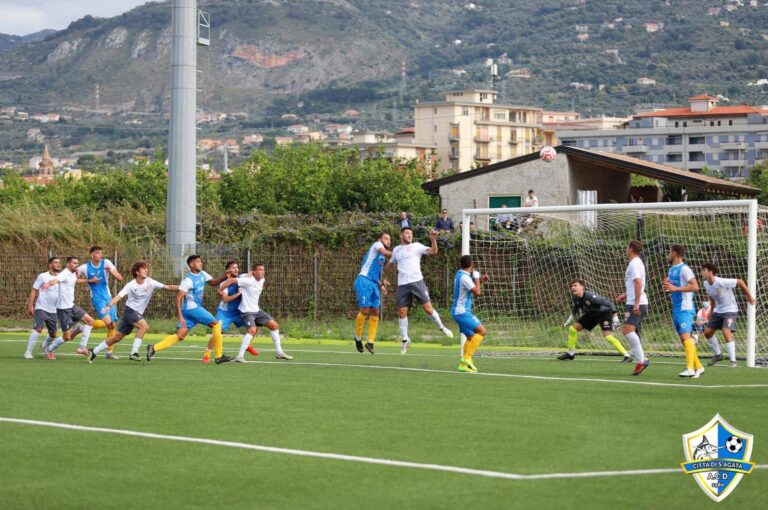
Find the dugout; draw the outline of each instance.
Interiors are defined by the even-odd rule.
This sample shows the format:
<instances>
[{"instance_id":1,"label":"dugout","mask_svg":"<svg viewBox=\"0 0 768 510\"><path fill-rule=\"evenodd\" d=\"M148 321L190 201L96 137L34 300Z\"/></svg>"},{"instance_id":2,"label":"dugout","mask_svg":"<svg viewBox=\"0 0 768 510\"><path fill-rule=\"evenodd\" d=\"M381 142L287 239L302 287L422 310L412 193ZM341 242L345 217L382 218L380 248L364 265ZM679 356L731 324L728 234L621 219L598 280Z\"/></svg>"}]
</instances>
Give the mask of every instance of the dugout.
<instances>
[{"instance_id":1,"label":"dugout","mask_svg":"<svg viewBox=\"0 0 768 510\"><path fill-rule=\"evenodd\" d=\"M560 145L556 148L558 155L552 163L540 160L538 152L437 179L423 184L422 187L426 193L440 196L441 208L446 208L454 219L460 218L463 208L520 207L529 189L534 189L541 206L579 205L579 197L590 196L579 191L594 191L598 203L631 203L630 182L633 174L680 186L688 193L697 192L709 194L713 198L720 196L735 198L750 198L756 196L761 190L746 185L620 154L588 150Z\"/></svg>"}]
</instances>

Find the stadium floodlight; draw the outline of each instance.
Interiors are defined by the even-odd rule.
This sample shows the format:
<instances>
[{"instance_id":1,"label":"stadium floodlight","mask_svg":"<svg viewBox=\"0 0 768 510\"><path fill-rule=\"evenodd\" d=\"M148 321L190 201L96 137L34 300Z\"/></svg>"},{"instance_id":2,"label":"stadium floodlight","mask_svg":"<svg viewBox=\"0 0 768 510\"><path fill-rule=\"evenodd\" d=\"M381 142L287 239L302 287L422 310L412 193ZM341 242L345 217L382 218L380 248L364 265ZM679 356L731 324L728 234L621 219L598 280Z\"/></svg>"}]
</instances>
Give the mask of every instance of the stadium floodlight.
<instances>
[{"instance_id":1,"label":"stadium floodlight","mask_svg":"<svg viewBox=\"0 0 768 510\"><path fill-rule=\"evenodd\" d=\"M478 268L491 276L491 282L483 287L483 295L477 299L477 313L489 330L488 344L556 352L564 347L565 335L561 325L570 312L569 281L575 277L585 280L589 289L611 299L624 292L625 250L630 240L639 239L645 246L642 257L646 267L649 313L640 335L647 350L656 355L677 355L682 353L682 347L672 326L670 298L661 286L669 268L667 255L672 244L686 245L686 260L696 275L701 289L693 298L697 310L707 298L700 272L700 263L711 262L719 267L718 277L744 279L758 304L748 305L743 295L737 291L740 313L735 333L737 350L751 368L768 358L768 231L768 207L759 206L754 199L692 202L607 204L526 208L463 209L462 232L462 254L472 254ZM580 346L592 352L607 350L598 330L581 338ZM702 337L698 344L700 352L707 353L709 347ZM500 215L505 215L504 222L495 222ZM623 313L623 304L616 307Z\"/></svg>"},{"instance_id":2,"label":"stadium floodlight","mask_svg":"<svg viewBox=\"0 0 768 510\"><path fill-rule=\"evenodd\" d=\"M198 13L196 0L172 0L172 48L171 77L172 81L169 144L169 161L167 207L167 222L166 243L171 255L181 260L185 253L195 252L196 246L196 78L198 27Z\"/></svg>"}]
</instances>

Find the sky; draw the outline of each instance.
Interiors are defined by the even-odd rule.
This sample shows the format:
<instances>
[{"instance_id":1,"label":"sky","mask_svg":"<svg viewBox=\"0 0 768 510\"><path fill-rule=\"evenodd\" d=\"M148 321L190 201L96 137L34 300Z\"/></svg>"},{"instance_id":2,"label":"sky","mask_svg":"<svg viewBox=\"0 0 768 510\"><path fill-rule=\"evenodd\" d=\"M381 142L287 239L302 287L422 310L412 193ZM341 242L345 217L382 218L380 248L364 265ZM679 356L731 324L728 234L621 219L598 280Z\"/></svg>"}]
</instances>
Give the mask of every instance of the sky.
<instances>
[{"instance_id":1,"label":"sky","mask_svg":"<svg viewBox=\"0 0 768 510\"><path fill-rule=\"evenodd\" d=\"M71 22L90 14L95 17L109 17L116 16L148 1L149 0L0 0L0 33L19 35L25 35L45 29L65 29Z\"/></svg>"}]
</instances>

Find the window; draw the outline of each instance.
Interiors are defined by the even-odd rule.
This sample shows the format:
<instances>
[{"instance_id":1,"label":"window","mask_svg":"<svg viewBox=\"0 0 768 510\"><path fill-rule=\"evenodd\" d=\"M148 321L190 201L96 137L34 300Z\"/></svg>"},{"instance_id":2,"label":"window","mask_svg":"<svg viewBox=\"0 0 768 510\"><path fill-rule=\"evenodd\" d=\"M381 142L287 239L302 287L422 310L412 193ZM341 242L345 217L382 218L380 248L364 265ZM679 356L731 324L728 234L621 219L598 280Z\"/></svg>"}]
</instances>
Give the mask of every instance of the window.
<instances>
[{"instance_id":1,"label":"window","mask_svg":"<svg viewBox=\"0 0 768 510\"><path fill-rule=\"evenodd\" d=\"M703 136L689 136L689 143L694 145L698 145L705 144L705 137Z\"/></svg>"},{"instance_id":2,"label":"window","mask_svg":"<svg viewBox=\"0 0 768 510\"><path fill-rule=\"evenodd\" d=\"M721 122L719 119L717 122L717 126L721 126Z\"/></svg>"},{"instance_id":3,"label":"window","mask_svg":"<svg viewBox=\"0 0 768 510\"><path fill-rule=\"evenodd\" d=\"M482 101L487 99L488 95L487 93L480 93L480 100Z\"/></svg>"},{"instance_id":4,"label":"window","mask_svg":"<svg viewBox=\"0 0 768 510\"><path fill-rule=\"evenodd\" d=\"M680 135L670 135L672 136L667 136L666 143L668 145L678 145L682 144L682 136Z\"/></svg>"},{"instance_id":5,"label":"window","mask_svg":"<svg viewBox=\"0 0 768 510\"><path fill-rule=\"evenodd\" d=\"M666 157L666 161L669 162L682 162L682 154L676 153L678 154L667 154Z\"/></svg>"},{"instance_id":6,"label":"window","mask_svg":"<svg viewBox=\"0 0 768 510\"><path fill-rule=\"evenodd\" d=\"M728 123L729 126L732 126L733 124L733 120L729 120Z\"/></svg>"},{"instance_id":7,"label":"window","mask_svg":"<svg viewBox=\"0 0 768 510\"><path fill-rule=\"evenodd\" d=\"M710 121L710 127L714 127L714 121Z\"/></svg>"},{"instance_id":8,"label":"window","mask_svg":"<svg viewBox=\"0 0 768 510\"><path fill-rule=\"evenodd\" d=\"M494 112L494 119L497 120L504 121L506 120L506 116L505 112Z\"/></svg>"},{"instance_id":9,"label":"window","mask_svg":"<svg viewBox=\"0 0 768 510\"><path fill-rule=\"evenodd\" d=\"M683 127L687 127L687 122L684 121L683 123Z\"/></svg>"},{"instance_id":10,"label":"window","mask_svg":"<svg viewBox=\"0 0 768 510\"><path fill-rule=\"evenodd\" d=\"M517 122L517 112L511 111L509 113L509 121L512 122Z\"/></svg>"},{"instance_id":11,"label":"window","mask_svg":"<svg viewBox=\"0 0 768 510\"><path fill-rule=\"evenodd\" d=\"M462 107L462 116L468 116L469 114L469 108L467 107Z\"/></svg>"},{"instance_id":12,"label":"window","mask_svg":"<svg viewBox=\"0 0 768 510\"><path fill-rule=\"evenodd\" d=\"M674 124L674 127L679 127L679 122L676 121Z\"/></svg>"}]
</instances>

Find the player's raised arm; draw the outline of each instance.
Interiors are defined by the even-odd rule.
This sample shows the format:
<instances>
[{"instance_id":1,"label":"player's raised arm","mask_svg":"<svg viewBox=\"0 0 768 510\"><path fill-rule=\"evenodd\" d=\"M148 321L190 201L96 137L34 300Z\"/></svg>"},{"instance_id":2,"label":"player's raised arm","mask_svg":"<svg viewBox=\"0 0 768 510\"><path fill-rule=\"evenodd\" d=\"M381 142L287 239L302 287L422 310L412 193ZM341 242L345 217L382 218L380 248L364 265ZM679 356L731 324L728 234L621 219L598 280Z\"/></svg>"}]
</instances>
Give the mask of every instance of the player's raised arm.
<instances>
[{"instance_id":1,"label":"player's raised arm","mask_svg":"<svg viewBox=\"0 0 768 510\"><path fill-rule=\"evenodd\" d=\"M162 286L163 290L172 291L177 291L179 290L179 286L177 285L164 285Z\"/></svg>"},{"instance_id":2,"label":"player's raised arm","mask_svg":"<svg viewBox=\"0 0 768 510\"><path fill-rule=\"evenodd\" d=\"M439 251L437 241L438 233L436 230L432 230L429 234L431 245L429 249L423 253L430 255L437 255Z\"/></svg>"},{"instance_id":3,"label":"player's raised arm","mask_svg":"<svg viewBox=\"0 0 768 510\"><path fill-rule=\"evenodd\" d=\"M206 282L208 285L218 287L223 282L228 281L229 277L226 273L224 275L220 277L215 279L211 279Z\"/></svg>"}]
</instances>

